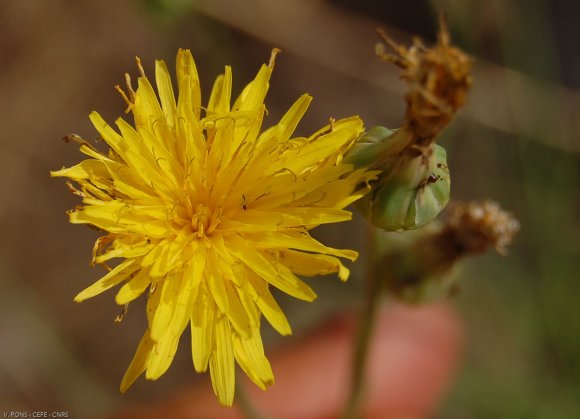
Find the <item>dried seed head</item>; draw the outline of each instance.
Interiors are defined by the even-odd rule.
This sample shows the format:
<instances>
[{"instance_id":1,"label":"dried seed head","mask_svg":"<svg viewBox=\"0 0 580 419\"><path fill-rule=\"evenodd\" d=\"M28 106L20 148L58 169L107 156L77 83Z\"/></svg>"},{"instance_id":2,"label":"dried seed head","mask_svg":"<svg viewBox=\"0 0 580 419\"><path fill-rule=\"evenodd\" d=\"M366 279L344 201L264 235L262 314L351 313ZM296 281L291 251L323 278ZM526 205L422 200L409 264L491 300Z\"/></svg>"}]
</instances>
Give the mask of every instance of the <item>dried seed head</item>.
<instances>
[{"instance_id":1,"label":"dried seed head","mask_svg":"<svg viewBox=\"0 0 580 419\"><path fill-rule=\"evenodd\" d=\"M509 213L501 209L496 202L486 201L481 203L477 202L459 203L455 203L450 207L448 220L445 229L448 233L452 232L458 244L465 249L466 253L479 253L484 251L490 246L494 248L501 254L506 254L507 248L520 227L518 220Z\"/></svg>"},{"instance_id":2,"label":"dried seed head","mask_svg":"<svg viewBox=\"0 0 580 419\"><path fill-rule=\"evenodd\" d=\"M467 203L455 203L450 206L446 222L442 225L429 230L410 244L386 253L376 267L376 272L386 272L380 279L389 294L401 300L411 303L423 303L444 298L457 291L457 278L454 267L465 257L482 253L492 247L502 254L506 254L506 249L519 228L519 222L510 214L503 210L494 202L471 202Z\"/></svg>"},{"instance_id":3,"label":"dried seed head","mask_svg":"<svg viewBox=\"0 0 580 419\"><path fill-rule=\"evenodd\" d=\"M385 32L379 29L378 33L381 38L396 54L386 54L381 43L376 49L377 55L385 61L391 62L403 69L402 79L406 81L408 86L408 91L405 96L407 103L405 119L406 128L413 131L417 146L426 146L433 142L438 135L451 121L457 110L465 104L467 93L472 83L471 74L471 59L459 49L451 45L449 33L446 25L442 19L437 42L432 48L426 47L419 38L415 38L412 46L408 48L398 44L387 36Z\"/></svg>"}]
</instances>

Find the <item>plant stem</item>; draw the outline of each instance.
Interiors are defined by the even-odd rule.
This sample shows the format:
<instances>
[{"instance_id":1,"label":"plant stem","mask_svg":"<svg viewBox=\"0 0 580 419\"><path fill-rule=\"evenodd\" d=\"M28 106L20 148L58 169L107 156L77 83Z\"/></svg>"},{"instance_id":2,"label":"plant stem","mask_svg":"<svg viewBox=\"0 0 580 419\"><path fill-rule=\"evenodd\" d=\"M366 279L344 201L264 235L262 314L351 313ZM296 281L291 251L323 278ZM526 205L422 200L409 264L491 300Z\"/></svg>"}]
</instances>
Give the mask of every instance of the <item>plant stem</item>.
<instances>
[{"instance_id":1,"label":"plant stem","mask_svg":"<svg viewBox=\"0 0 580 419\"><path fill-rule=\"evenodd\" d=\"M366 368L369 346L376 318L377 309L381 297L380 284L376 277L375 261L376 257L375 253L376 233L375 227L371 225L368 230L367 261L367 291L365 304L360 315L359 323L356 337L352 363L351 386L349 397L343 415L343 419L358 419L360 416L360 410L363 399L365 387Z\"/></svg>"},{"instance_id":2,"label":"plant stem","mask_svg":"<svg viewBox=\"0 0 580 419\"><path fill-rule=\"evenodd\" d=\"M247 419L269 419L258 411L249 397L245 387L242 383L238 373L238 375L236 378L236 403L243 416Z\"/></svg>"}]
</instances>

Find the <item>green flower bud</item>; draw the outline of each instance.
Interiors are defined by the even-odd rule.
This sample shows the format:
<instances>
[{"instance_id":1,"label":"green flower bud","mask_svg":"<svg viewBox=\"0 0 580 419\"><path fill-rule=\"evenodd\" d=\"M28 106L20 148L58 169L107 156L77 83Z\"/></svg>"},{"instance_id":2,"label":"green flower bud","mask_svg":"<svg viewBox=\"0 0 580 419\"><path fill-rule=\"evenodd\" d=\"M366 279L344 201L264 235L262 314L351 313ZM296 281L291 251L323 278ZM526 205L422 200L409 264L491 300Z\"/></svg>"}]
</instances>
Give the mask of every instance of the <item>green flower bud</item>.
<instances>
[{"instance_id":1,"label":"green flower bud","mask_svg":"<svg viewBox=\"0 0 580 419\"><path fill-rule=\"evenodd\" d=\"M381 126L377 126L363 133L345 157L345 163L349 163L354 164L357 168L361 168L365 167L372 168L380 164L380 160L401 152L407 144L402 144L405 142L398 130L391 130Z\"/></svg>"},{"instance_id":2,"label":"green flower bud","mask_svg":"<svg viewBox=\"0 0 580 419\"><path fill-rule=\"evenodd\" d=\"M367 196L358 204L362 212L373 224L387 231L400 231L420 228L432 221L448 204L450 193L450 179L445 149L433 143L426 148L410 147L404 130L400 130L378 142L368 144L366 148L361 148L351 161L366 163L372 168L379 168L383 171ZM372 151L376 162L383 162L377 167L377 163L369 163ZM371 130L368 134L374 134L378 132ZM367 136L373 139L373 135Z\"/></svg>"}]
</instances>

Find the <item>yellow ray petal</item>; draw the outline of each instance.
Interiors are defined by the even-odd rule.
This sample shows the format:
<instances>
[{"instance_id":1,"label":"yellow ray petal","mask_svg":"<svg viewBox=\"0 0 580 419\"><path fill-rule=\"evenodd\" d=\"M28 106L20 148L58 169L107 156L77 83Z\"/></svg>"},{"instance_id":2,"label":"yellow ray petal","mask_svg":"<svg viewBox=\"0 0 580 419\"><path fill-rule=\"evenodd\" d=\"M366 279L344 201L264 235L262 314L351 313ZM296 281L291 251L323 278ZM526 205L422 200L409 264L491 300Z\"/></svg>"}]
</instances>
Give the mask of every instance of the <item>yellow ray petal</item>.
<instances>
[{"instance_id":1,"label":"yellow ray petal","mask_svg":"<svg viewBox=\"0 0 580 419\"><path fill-rule=\"evenodd\" d=\"M180 287L180 279L169 275L166 279L157 283L157 288L156 292L161 292L160 300L158 305L156 308L151 325L151 330L150 337L156 342L161 342L166 334L168 328L170 324L177 305L178 292Z\"/></svg>"},{"instance_id":2,"label":"yellow ray petal","mask_svg":"<svg viewBox=\"0 0 580 419\"><path fill-rule=\"evenodd\" d=\"M265 225L269 231L271 226L274 225L281 229L292 227L298 227L347 221L352 219L352 213L345 210L310 207L302 207L298 208L284 208L277 210L267 211L253 210L241 211L232 219L241 223L255 225L258 232L262 229L260 227Z\"/></svg>"},{"instance_id":3,"label":"yellow ray petal","mask_svg":"<svg viewBox=\"0 0 580 419\"><path fill-rule=\"evenodd\" d=\"M121 287L117 294L115 298L116 303L120 305L127 304L135 299L143 293L151 283L149 279L148 274L146 270L142 269L129 281Z\"/></svg>"},{"instance_id":4,"label":"yellow ray petal","mask_svg":"<svg viewBox=\"0 0 580 419\"><path fill-rule=\"evenodd\" d=\"M156 380L167 371L175 355L177 348L180 336L175 336L167 332L159 341L155 342L153 348L150 352L149 360L146 371L146 379L151 380Z\"/></svg>"},{"instance_id":5,"label":"yellow ray petal","mask_svg":"<svg viewBox=\"0 0 580 419\"><path fill-rule=\"evenodd\" d=\"M155 66L156 82L163 112L165 114L165 118L170 129L174 129L176 117L176 103L171 80L167 67L164 61L160 60L155 60Z\"/></svg>"},{"instance_id":6,"label":"yellow ray petal","mask_svg":"<svg viewBox=\"0 0 580 419\"><path fill-rule=\"evenodd\" d=\"M225 288L225 283L227 279L223 277L222 273L220 269L220 264L224 262L216 255L215 251L209 251L207 254L208 260L207 267L205 270L205 277L207 280L208 291L215 302L220 312L225 315L228 311L228 295Z\"/></svg>"},{"instance_id":7,"label":"yellow ray petal","mask_svg":"<svg viewBox=\"0 0 580 419\"><path fill-rule=\"evenodd\" d=\"M225 315L218 315L215 327L215 345L212 351L210 361L210 373L213 389L218 398L219 403L223 406L231 407L233 403L235 384L235 366L232 339L232 334L229 322Z\"/></svg>"},{"instance_id":8,"label":"yellow ray petal","mask_svg":"<svg viewBox=\"0 0 580 419\"><path fill-rule=\"evenodd\" d=\"M266 65L262 65L255 79L245 87L240 95L236 100L232 108L233 110L238 111L238 110L243 111L257 109L263 102L269 87L269 80L272 73L272 67Z\"/></svg>"},{"instance_id":9,"label":"yellow ray petal","mask_svg":"<svg viewBox=\"0 0 580 419\"><path fill-rule=\"evenodd\" d=\"M232 154L232 142L234 121L229 119L220 121L220 127L215 132L207 160L206 170L208 181L212 184L219 185L219 181L218 174L219 170L223 165L227 165Z\"/></svg>"},{"instance_id":10,"label":"yellow ray petal","mask_svg":"<svg viewBox=\"0 0 580 419\"><path fill-rule=\"evenodd\" d=\"M208 116L214 113L223 114L228 113L230 110L231 93L232 83L232 74L230 66L226 66L225 71L223 76L219 76L216 80L213 87L207 109L208 109Z\"/></svg>"},{"instance_id":11,"label":"yellow ray petal","mask_svg":"<svg viewBox=\"0 0 580 419\"><path fill-rule=\"evenodd\" d=\"M329 159L333 159L332 164L336 164L336 157L340 154L337 150L344 148L349 144L352 144L357 137L362 133L364 128L361 120L357 117L353 117L345 120L341 120L336 122L333 129L329 128L330 132L319 137L301 147L301 151L299 156L293 156L289 153L281 158L272 168L272 170L278 170L284 168L288 169L298 174L310 169L314 166Z\"/></svg>"},{"instance_id":12,"label":"yellow ray petal","mask_svg":"<svg viewBox=\"0 0 580 419\"><path fill-rule=\"evenodd\" d=\"M191 104L190 107L198 120L200 116L201 102L201 96L200 83L196 66L190 51L189 50L179 49L176 61L176 68L178 84L180 93L179 100L180 106L183 99L184 100ZM187 85L187 95L182 96Z\"/></svg>"},{"instance_id":13,"label":"yellow ray petal","mask_svg":"<svg viewBox=\"0 0 580 419\"><path fill-rule=\"evenodd\" d=\"M346 281L349 276L349 271L341 262L337 257L320 254L313 254L286 249L279 251L279 256L276 260L286 266L298 275L310 276L321 275L325 275L337 272L341 280Z\"/></svg>"},{"instance_id":14,"label":"yellow ray petal","mask_svg":"<svg viewBox=\"0 0 580 419\"><path fill-rule=\"evenodd\" d=\"M270 140L271 138L280 143L287 141L294 132L301 119L306 112L312 100L312 95L304 94L295 102L278 123L261 134L258 141L260 145Z\"/></svg>"},{"instance_id":15,"label":"yellow ray petal","mask_svg":"<svg viewBox=\"0 0 580 419\"><path fill-rule=\"evenodd\" d=\"M69 213L69 221L74 224L91 224L104 230L114 233L133 233L158 238L162 238L168 236L172 231L165 220L160 220L150 221L143 217L129 211L129 207L120 207L112 205L107 206L102 205L98 206L87 206L79 210Z\"/></svg>"},{"instance_id":16,"label":"yellow ray petal","mask_svg":"<svg viewBox=\"0 0 580 419\"><path fill-rule=\"evenodd\" d=\"M186 277L188 277L192 288L198 288L202 282L204 274L206 262L206 248L204 243L196 242L195 241L191 243L193 251L193 255L188 266L188 268L185 272Z\"/></svg>"},{"instance_id":17,"label":"yellow ray petal","mask_svg":"<svg viewBox=\"0 0 580 419\"><path fill-rule=\"evenodd\" d=\"M253 328L253 325L247 312L241 302L239 297L237 288L227 279L224 283L225 291L227 295L228 305L226 314L229 321L234 327L236 332L245 338L250 335Z\"/></svg>"},{"instance_id":18,"label":"yellow ray petal","mask_svg":"<svg viewBox=\"0 0 580 419\"><path fill-rule=\"evenodd\" d=\"M321 188L324 192L324 197L316 204L324 207L343 208L349 205L359 199L370 191L368 181L376 179L377 171L365 172L363 168L349 174L345 177L331 182Z\"/></svg>"},{"instance_id":19,"label":"yellow ray petal","mask_svg":"<svg viewBox=\"0 0 580 419\"><path fill-rule=\"evenodd\" d=\"M239 298L244 310L249 318L250 324L251 329L259 329L260 325L261 313L256 303L257 297L255 293L248 284L247 278L244 273L244 276L240 278L240 285L236 284L237 286L235 289L237 290Z\"/></svg>"},{"instance_id":20,"label":"yellow ray petal","mask_svg":"<svg viewBox=\"0 0 580 419\"><path fill-rule=\"evenodd\" d=\"M176 154L174 141L164 122L158 122L154 121L151 126L153 128L143 127L137 131L143 140L144 146L148 148L153 156L154 164L150 166L151 170L155 170L166 176L174 187L168 191L176 193L180 189L175 189L183 175L183 168L181 160L175 158ZM156 188L155 178L150 181L154 189Z\"/></svg>"},{"instance_id":21,"label":"yellow ray petal","mask_svg":"<svg viewBox=\"0 0 580 419\"><path fill-rule=\"evenodd\" d=\"M210 96L207 107L207 114L212 115L216 113L216 109L221 99L225 76L223 74L218 76L215 80L211 91Z\"/></svg>"},{"instance_id":22,"label":"yellow ray petal","mask_svg":"<svg viewBox=\"0 0 580 419\"><path fill-rule=\"evenodd\" d=\"M206 371L213 345L212 341L213 337L214 321L216 314L216 309L214 301L208 293L207 288L204 281L201 282L197 298L192 310L191 323L192 357L195 369L198 373Z\"/></svg>"},{"instance_id":23,"label":"yellow ray petal","mask_svg":"<svg viewBox=\"0 0 580 419\"><path fill-rule=\"evenodd\" d=\"M250 333L251 327L251 322L246 311L244 310L237 292L230 279L233 274L226 261L213 250L208 256L208 265L212 267L206 270L208 287L215 302L221 313L226 315L231 323L242 336L246 336Z\"/></svg>"},{"instance_id":24,"label":"yellow ray petal","mask_svg":"<svg viewBox=\"0 0 580 419\"><path fill-rule=\"evenodd\" d=\"M178 115L177 132L182 144L182 150L185 154L184 165L185 171L189 180L194 177L190 174L202 172L202 162L205 158L206 143L202 131L199 119L199 103L196 114L195 109L195 105L191 102L194 94L192 93L193 83L189 78L180 81L180 94L178 106Z\"/></svg>"},{"instance_id":25,"label":"yellow ray petal","mask_svg":"<svg viewBox=\"0 0 580 419\"><path fill-rule=\"evenodd\" d=\"M98 112L94 111L90 113L89 117L94 126L97 130L103 139L120 157L124 159L128 147L127 143L123 139L123 137L116 132L112 127L107 124Z\"/></svg>"},{"instance_id":26,"label":"yellow ray petal","mask_svg":"<svg viewBox=\"0 0 580 419\"><path fill-rule=\"evenodd\" d=\"M314 198L316 207L323 208L330 206L323 204L328 194L327 190L330 183L343 176L352 170L352 166L348 165L339 165L341 166L321 169L303 176L299 177L294 173L284 169L279 173L272 177L265 177L260 180L265 184L255 186L255 189L265 189L269 193L252 204L252 207L258 209L274 209L283 208L289 206L298 206L297 201L308 195ZM341 190L341 199L345 196L347 190ZM344 208L342 207L334 206L334 208Z\"/></svg>"},{"instance_id":27,"label":"yellow ray petal","mask_svg":"<svg viewBox=\"0 0 580 419\"><path fill-rule=\"evenodd\" d=\"M239 365L252 381L262 389L266 390L268 386L274 384L274 376L269 362L265 356L259 329L255 329L253 334L247 338L241 338L238 334L233 333L233 345L235 357Z\"/></svg>"},{"instance_id":28,"label":"yellow ray petal","mask_svg":"<svg viewBox=\"0 0 580 419\"><path fill-rule=\"evenodd\" d=\"M79 293L74 299L75 302L81 302L87 299L95 296L115 286L127 278L139 269L140 267L136 259L129 259L122 262L93 284Z\"/></svg>"},{"instance_id":29,"label":"yellow ray petal","mask_svg":"<svg viewBox=\"0 0 580 419\"><path fill-rule=\"evenodd\" d=\"M151 276L158 277L162 277L175 270L180 269L184 261L180 259L180 257L184 249L191 242L191 235L186 227L179 231L175 237L163 243L161 252L155 259L150 272Z\"/></svg>"},{"instance_id":30,"label":"yellow ray petal","mask_svg":"<svg viewBox=\"0 0 580 419\"><path fill-rule=\"evenodd\" d=\"M169 193L173 185L167 178L166 174L162 171L156 160L157 156L154 155L154 150L163 151L162 147L156 144L148 144L142 136L122 118L117 118L116 124L125 140L133 145L134 151L130 152L130 164L135 176L139 177L141 183L151 187L151 183L157 186L151 189L156 190L161 187L165 193ZM160 158L167 158L166 154Z\"/></svg>"},{"instance_id":31,"label":"yellow ray petal","mask_svg":"<svg viewBox=\"0 0 580 419\"><path fill-rule=\"evenodd\" d=\"M160 287L158 287L159 281L157 281L152 284L149 291L146 307L147 318L149 327L150 329L152 322L153 324L154 317L160 302L162 293Z\"/></svg>"},{"instance_id":32,"label":"yellow ray petal","mask_svg":"<svg viewBox=\"0 0 580 419\"><path fill-rule=\"evenodd\" d=\"M152 246L145 241L134 243L130 245L126 246L120 244L120 241L115 241L114 249L113 248L100 255L95 257L94 261L96 264L100 264L114 258L122 257L127 259L132 258L143 256L147 254L151 250Z\"/></svg>"},{"instance_id":33,"label":"yellow ray petal","mask_svg":"<svg viewBox=\"0 0 580 419\"><path fill-rule=\"evenodd\" d=\"M292 331L288 321L284 313L275 300L268 288L268 284L261 278L256 275L252 272L247 272L246 275L247 280L255 297L256 303L264 316L276 331L282 335L288 335L292 334Z\"/></svg>"},{"instance_id":34,"label":"yellow ray petal","mask_svg":"<svg viewBox=\"0 0 580 419\"><path fill-rule=\"evenodd\" d=\"M142 259L141 264L144 267L150 267L160 258L162 254L169 246L175 237L172 235L164 238L154 245L154 246L146 256Z\"/></svg>"},{"instance_id":35,"label":"yellow ray petal","mask_svg":"<svg viewBox=\"0 0 580 419\"><path fill-rule=\"evenodd\" d=\"M136 92L134 105L132 109L135 120L135 123L138 133L143 129L154 131L153 124L157 124L166 125L164 114L158 101L153 88L146 77L139 77L138 82L138 88ZM167 138L162 139L167 143Z\"/></svg>"},{"instance_id":36,"label":"yellow ray petal","mask_svg":"<svg viewBox=\"0 0 580 419\"><path fill-rule=\"evenodd\" d=\"M194 280L191 276L184 276L179 289L173 317L169 326L169 333L175 336L180 336L183 332L190 320L193 308L194 302L196 299L199 288L198 286L193 286Z\"/></svg>"},{"instance_id":37,"label":"yellow ray petal","mask_svg":"<svg viewBox=\"0 0 580 419\"><path fill-rule=\"evenodd\" d=\"M274 267L260 252L253 248L249 247L243 239L236 235L236 236L227 237L231 247L231 253L233 254L250 269L260 276L266 281L288 294L297 298L307 301L312 301L317 297L312 289L283 266L278 266Z\"/></svg>"},{"instance_id":38,"label":"yellow ray petal","mask_svg":"<svg viewBox=\"0 0 580 419\"><path fill-rule=\"evenodd\" d=\"M261 233L246 233L248 240L257 243L257 248L262 249L279 249L288 248L292 249L325 254L345 258L354 261L359 256L356 251L345 249L335 249L324 245L313 238L305 231L286 231L288 232L274 234L269 232Z\"/></svg>"},{"instance_id":39,"label":"yellow ray petal","mask_svg":"<svg viewBox=\"0 0 580 419\"><path fill-rule=\"evenodd\" d=\"M103 161L91 159L87 159L74 166L55 171L51 171L50 174L53 177L67 177L73 180L88 179L95 177L108 177L108 171Z\"/></svg>"},{"instance_id":40,"label":"yellow ray petal","mask_svg":"<svg viewBox=\"0 0 580 419\"><path fill-rule=\"evenodd\" d=\"M120 391L124 393L146 369L151 351L153 347L154 343L149 336L149 329L147 329L139 344L136 352L131 362L122 379L120 387Z\"/></svg>"}]
</instances>

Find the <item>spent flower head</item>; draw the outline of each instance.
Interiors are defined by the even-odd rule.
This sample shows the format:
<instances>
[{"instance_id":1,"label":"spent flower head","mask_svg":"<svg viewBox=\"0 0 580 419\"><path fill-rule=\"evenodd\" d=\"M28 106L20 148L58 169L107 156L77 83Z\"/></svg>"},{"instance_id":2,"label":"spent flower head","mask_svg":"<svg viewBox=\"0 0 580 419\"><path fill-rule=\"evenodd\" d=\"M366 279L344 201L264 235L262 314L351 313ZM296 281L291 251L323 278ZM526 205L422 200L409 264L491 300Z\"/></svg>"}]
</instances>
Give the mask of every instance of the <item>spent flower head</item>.
<instances>
[{"instance_id":1,"label":"spent flower head","mask_svg":"<svg viewBox=\"0 0 580 419\"><path fill-rule=\"evenodd\" d=\"M452 45L449 33L445 19L440 18L440 29L436 44L431 47L425 46L420 38L415 38L412 46L408 48L395 42L383 31L379 29L378 32L383 41L393 49L396 55L386 54L384 44L376 44L376 51L379 57L385 61L392 62L403 70L401 78L407 83L408 87L405 97L407 104L405 119L406 128L413 133L414 140L413 144L418 147L425 147L432 143L440 133L452 120L456 112L465 104L468 92L472 83L471 71L472 63L470 58L458 48Z\"/></svg>"},{"instance_id":2,"label":"spent flower head","mask_svg":"<svg viewBox=\"0 0 580 419\"><path fill-rule=\"evenodd\" d=\"M358 203L360 210L373 224L387 231L404 231L423 227L435 219L448 203L450 195L450 177L445 150L435 142L442 131L452 120L458 110L465 102L471 83L471 59L460 50L452 45L445 21L441 18L441 26L437 43L431 47L426 46L416 37L412 46L406 47L395 42L382 30L377 30L382 39L394 51L394 55L386 53L384 44L377 44L376 52L382 60L393 63L402 69L401 78L407 83L405 121L400 129L392 130L379 126L373 128L364 134L358 143L346 156L346 160L358 166L382 170L369 195Z\"/></svg>"},{"instance_id":3,"label":"spent flower head","mask_svg":"<svg viewBox=\"0 0 580 419\"><path fill-rule=\"evenodd\" d=\"M193 365L199 373L209 368L213 387L221 405L233 404L236 361L255 384L264 389L275 380L259 334L262 314L281 335L291 334L289 323L271 293L271 286L299 299L312 302L317 296L297 275L309 276L336 273L344 281L350 274L339 258L356 260L357 252L328 247L311 237L308 231L318 225L351 220L351 213L343 208L367 193L366 183L376 174L343 162L342 158L363 131L363 123L357 116L334 121L309 137L292 137L312 98L303 94L276 125L262 131L262 121L266 110L264 102L274 64L275 50L269 65L263 65L255 78L231 104L232 72L228 66L215 82L206 107L202 107L198 74L190 51L179 50L176 61L178 96L176 100L166 63L156 60L155 74L157 95L138 61L141 74L135 91L127 74L127 94L118 87L134 117L134 126L119 117L116 131L95 111L89 118L110 149L105 154L77 136L66 137L80 143L80 151L89 157L75 166L52 172L52 176L70 178L69 188L82 198L82 204L69 212L71 223L91 225L106 233L95 242L92 263L104 265L112 259L121 259L109 272L74 298L78 303L122 283L115 299L122 306L146 294L148 327L120 386L123 392L142 374L155 381L169 368L184 329L190 325Z\"/></svg>"},{"instance_id":4,"label":"spent flower head","mask_svg":"<svg viewBox=\"0 0 580 419\"><path fill-rule=\"evenodd\" d=\"M379 263L377 270L385 272L381 279L384 286L390 294L407 302L422 303L446 297L457 290L457 281L456 268L464 258L481 254L492 248L502 255L506 255L508 247L519 230L519 221L510 213L502 209L497 203L490 201L476 202L455 202L449 206L443 223L426 230L407 245L387 251Z\"/></svg>"}]
</instances>

